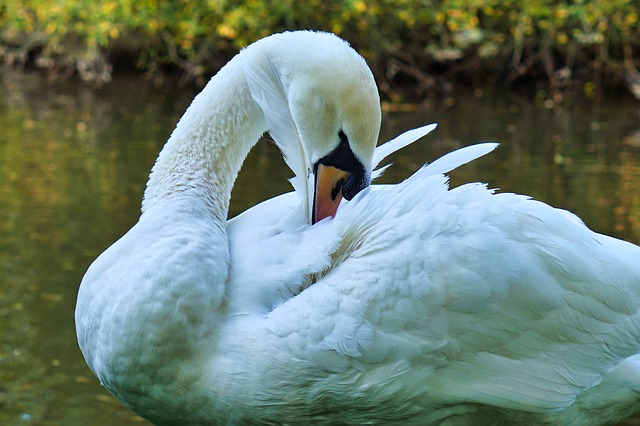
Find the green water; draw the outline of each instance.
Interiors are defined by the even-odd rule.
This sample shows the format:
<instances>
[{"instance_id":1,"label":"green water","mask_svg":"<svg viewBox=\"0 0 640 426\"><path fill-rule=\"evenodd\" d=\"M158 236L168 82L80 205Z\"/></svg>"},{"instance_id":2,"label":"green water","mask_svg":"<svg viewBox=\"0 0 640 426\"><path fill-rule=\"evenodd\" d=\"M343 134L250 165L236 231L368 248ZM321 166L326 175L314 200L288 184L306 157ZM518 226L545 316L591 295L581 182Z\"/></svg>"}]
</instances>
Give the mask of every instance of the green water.
<instances>
[{"instance_id":1,"label":"green water","mask_svg":"<svg viewBox=\"0 0 640 426\"><path fill-rule=\"evenodd\" d=\"M75 341L73 314L78 284L91 261L135 223L146 178L155 157L194 94L191 90L172 86L158 87L137 78L121 77L98 91L74 82L54 82L34 76L2 71L0 75L0 425L128 425L146 424L108 395L86 367ZM410 127L437 121L440 127L425 140L393 157L395 165L383 178L388 182L398 181L421 165L452 149L479 141L500 141L503 145L494 153L453 173L452 183L480 180L502 190L524 193L579 214L592 229L640 243L640 106L632 97L611 99L597 104L584 99L566 107L549 110L523 96L495 94L478 99L461 94L408 113L385 114L382 139L387 139ZM250 155L234 190L231 213L236 214L259 201L289 190L287 171L276 148L263 142Z\"/></svg>"}]
</instances>

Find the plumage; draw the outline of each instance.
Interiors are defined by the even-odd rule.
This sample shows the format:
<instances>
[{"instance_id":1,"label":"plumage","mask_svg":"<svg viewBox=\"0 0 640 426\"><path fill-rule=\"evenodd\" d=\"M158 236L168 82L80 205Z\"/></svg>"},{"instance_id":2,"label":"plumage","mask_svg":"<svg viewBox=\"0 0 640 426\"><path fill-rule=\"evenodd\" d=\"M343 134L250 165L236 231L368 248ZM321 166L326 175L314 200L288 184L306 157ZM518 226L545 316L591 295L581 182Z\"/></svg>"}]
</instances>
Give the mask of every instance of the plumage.
<instances>
[{"instance_id":1,"label":"plumage","mask_svg":"<svg viewBox=\"0 0 640 426\"><path fill-rule=\"evenodd\" d=\"M577 216L521 195L497 192L478 182L450 188L445 173L492 151L497 144L479 144L457 150L427 165L398 185L371 185L340 205L335 216L310 224L316 164L336 149L346 133L353 156L370 178L379 174L372 170L386 156L434 129L432 125L413 130L375 149L380 119L379 102L373 79L363 60L345 43L331 34L296 32L270 36L247 48L222 69L189 107L159 157L150 177L139 222L90 266L81 285L75 314L79 343L88 365L108 390L137 413L157 424L512 424L516 423L581 425L613 423L640 410L640 247L590 231ZM267 129L296 174L295 191L266 201L227 221L226 217L232 184L248 150Z\"/></svg>"}]
</instances>

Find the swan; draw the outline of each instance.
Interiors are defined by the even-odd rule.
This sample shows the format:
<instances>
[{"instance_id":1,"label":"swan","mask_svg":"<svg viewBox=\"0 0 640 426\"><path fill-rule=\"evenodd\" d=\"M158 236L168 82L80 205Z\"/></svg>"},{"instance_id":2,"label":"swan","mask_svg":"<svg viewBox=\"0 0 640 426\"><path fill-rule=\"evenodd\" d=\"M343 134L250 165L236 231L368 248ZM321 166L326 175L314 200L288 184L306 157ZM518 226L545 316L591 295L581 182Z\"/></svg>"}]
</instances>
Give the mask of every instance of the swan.
<instances>
[{"instance_id":1,"label":"swan","mask_svg":"<svg viewBox=\"0 0 640 426\"><path fill-rule=\"evenodd\" d=\"M105 388L137 414L159 425L268 424L530 424L596 425L615 422L640 410L640 247L590 231L575 215L520 195L496 192L477 182L449 189L446 173L495 149L495 144L475 144L443 156L398 185L369 185L382 158L432 130L434 125L414 129L375 149L382 114L374 78L364 60L345 42L333 34L303 31L271 35L245 48L214 76L185 112L158 157L146 185L139 222L92 263L80 284L75 315L78 342L87 364ZM227 221L231 189L246 154L266 130L275 139L292 171L295 191L264 202Z\"/></svg>"}]
</instances>

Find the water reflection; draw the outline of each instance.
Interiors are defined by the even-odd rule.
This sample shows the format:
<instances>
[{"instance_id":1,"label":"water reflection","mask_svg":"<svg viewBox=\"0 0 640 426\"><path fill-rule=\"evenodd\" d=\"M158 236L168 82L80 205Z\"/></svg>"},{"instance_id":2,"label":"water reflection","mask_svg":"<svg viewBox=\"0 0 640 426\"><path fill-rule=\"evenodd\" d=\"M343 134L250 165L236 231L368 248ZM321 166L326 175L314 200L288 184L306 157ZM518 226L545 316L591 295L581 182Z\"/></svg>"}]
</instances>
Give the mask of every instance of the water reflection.
<instances>
[{"instance_id":1,"label":"water reflection","mask_svg":"<svg viewBox=\"0 0 640 426\"><path fill-rule=\"evenodd\" d=\"M36 77L3 72L0 76L0 257L0 404L0 424L60 425L65 424L120 425L145 423L107 395L87 369L75 343L73 312L78 285L87 267L96 256L135 223L146 178L157 153L194 93L187 89L152 86L135 78L121 78L102 90L92 90L73 83L48 82ZM550 111L521 97L494 95L479 99L461 96L408 113L387 114L384 118L384 141L410 127L434 121L440 122L436 132L420 143L393 156L394 165L381 181L397 182L427 161L455 148L478 141L501 141L500 150L453 173L453 185L478 179L504 191L526 193L554 205L576 212L595 230L640 243L640 140L639 109L633 102L580 103ZM257 202L291 189L286 180L290 175L275 146L262 142L250 154L234 191L231 212L232 216Z\"/></svg>"}]
</instances>

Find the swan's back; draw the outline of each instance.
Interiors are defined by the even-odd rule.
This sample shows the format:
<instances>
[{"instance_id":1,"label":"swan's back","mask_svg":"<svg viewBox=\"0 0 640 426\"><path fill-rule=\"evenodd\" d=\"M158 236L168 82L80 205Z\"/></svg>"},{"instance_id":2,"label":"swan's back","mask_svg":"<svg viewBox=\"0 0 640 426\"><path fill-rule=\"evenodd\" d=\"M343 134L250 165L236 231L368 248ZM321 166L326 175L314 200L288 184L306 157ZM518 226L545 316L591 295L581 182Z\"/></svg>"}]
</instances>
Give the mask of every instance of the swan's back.
<instances>
[{"instance_id":1,"label":"swan's back","mask_svg":"<svg viewBox=\"0 0 640 426\"><path fill-rule=\"evenodd\" d=\"M338 236L315 249L315 257L329 256L329 266L317 265L308 282L264 310L270 332L296 359L305 360L304 366L336 374L308 385L318 392L335 388L336 377L349 377L369 403L370 418L391 419L384 410L393 405L395 418L416 421L436 421L456 413L462 422L465 413L475 413L471 419L480 420L478 412L488 411L487 419L497 420L495 409L501 409L508 419L566 420L575 424L600 423L603 418L587 414L580 402L597 399L601 389L619 388L618 403L633 407L639 383L618 383L610 371L640 350L640 247L592 232L575 215L516 194L496 194L477 182L449 190L445 176L425 168L399 186L372 187L341 208L335 219L324 225L323 235ZM352 387L349 395L336 394L336 398L350 401L340 409L357 416L358 404L353 402ZM636 362L624 368L640 377ZM301 239L296 247L307 247ZM266 281L270 275L257 274Z\"/></svg>"}]
</instances>

